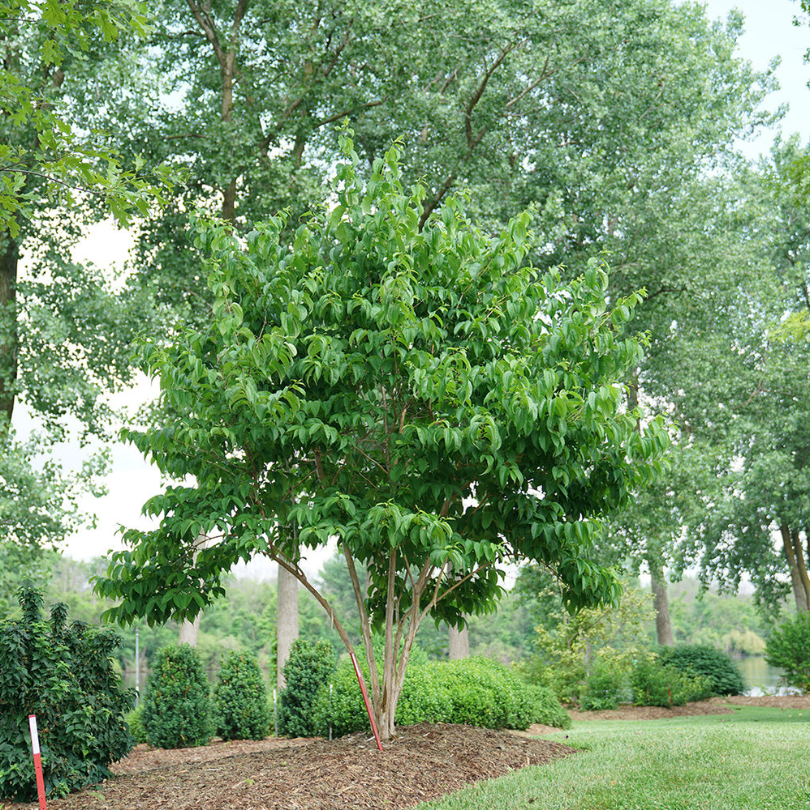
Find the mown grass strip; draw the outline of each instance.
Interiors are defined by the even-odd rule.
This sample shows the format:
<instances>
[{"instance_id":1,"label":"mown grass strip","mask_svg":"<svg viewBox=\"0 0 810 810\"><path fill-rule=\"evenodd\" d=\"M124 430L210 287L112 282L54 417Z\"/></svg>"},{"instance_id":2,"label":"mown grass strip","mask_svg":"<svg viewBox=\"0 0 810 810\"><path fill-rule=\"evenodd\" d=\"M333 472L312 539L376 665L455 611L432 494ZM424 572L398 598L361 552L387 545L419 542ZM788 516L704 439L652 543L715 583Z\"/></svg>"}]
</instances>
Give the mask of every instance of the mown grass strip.
<instances>
[{"instance_id":1,"label":"mown grass strip","mask_svg":"<svg viewBox=\"0 0 810 810\"><path fill-rule=\"evenodd\" d=\"M810 810L810 711L789 711L745 706L733 714L639 722L580 722L570 731L550 737L582 749L582 753L550 765L528 768L497 780L480 783L436 802L418 805L419 810L576 810Z\"/></svg>"}]
</instances>

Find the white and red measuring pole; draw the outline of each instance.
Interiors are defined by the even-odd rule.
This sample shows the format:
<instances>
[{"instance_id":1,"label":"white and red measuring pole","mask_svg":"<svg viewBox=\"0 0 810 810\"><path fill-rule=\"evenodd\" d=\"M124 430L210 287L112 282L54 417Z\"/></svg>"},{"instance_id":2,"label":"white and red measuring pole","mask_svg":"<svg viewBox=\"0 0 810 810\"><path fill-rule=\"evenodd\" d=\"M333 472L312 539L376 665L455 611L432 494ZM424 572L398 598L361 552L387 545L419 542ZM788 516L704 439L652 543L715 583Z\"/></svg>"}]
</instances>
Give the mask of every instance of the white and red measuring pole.
<instances>
[{"instance_id":1,"label":"white and red measuring pole","mask_svg":"<svg viewBox=\"0 0 810 810\"><path fill-rule=\"evenodd\" d=\"M36 715L29 715L29 725L30 729L37 788L40 810L47 810L43 773L40 750L38 733Z\"/></svg>"}]
</instances>

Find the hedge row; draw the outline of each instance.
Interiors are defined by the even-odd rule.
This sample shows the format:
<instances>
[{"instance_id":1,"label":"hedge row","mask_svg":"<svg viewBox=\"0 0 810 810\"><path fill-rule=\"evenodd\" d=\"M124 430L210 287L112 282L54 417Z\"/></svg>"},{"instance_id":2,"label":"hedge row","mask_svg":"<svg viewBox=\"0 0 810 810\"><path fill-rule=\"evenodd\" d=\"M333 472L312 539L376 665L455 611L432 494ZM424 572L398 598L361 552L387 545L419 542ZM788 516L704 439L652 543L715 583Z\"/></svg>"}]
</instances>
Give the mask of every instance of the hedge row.
<instances>
[{"instance_id":1,"label":"hedge row","mask_svg":"<svg viewBox=\"0 0 810 810\"><path fill-rule=\"evenodd\" d=\"M525 684L507 667L487 658L471 658L449 662L427 661L409 664L395 719L398 725L443 722L493 728L527 729L534 722L562 728L570 728L572 721L550 689ZM369 722L351 661L343 659L337 668L327 684L322 685L315 701L313 713L314 726L319 734L326 735L331 727L333 735L340 736L368 728ZM368 667L362 664L364 678L369 679Z\"/></svg>"}]
</instances>

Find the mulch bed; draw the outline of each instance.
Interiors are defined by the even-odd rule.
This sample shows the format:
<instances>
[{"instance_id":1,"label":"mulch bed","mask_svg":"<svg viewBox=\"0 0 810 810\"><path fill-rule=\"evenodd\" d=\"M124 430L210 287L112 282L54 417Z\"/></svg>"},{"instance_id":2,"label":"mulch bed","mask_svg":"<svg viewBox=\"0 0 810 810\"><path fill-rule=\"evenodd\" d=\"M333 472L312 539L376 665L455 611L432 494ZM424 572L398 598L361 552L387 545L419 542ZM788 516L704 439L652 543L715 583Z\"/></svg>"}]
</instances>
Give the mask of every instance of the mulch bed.
<instances>
[{"instance_id":1,"label":"mulch bed","mask_svg":"<svg viewBox=\"0 0 810 810\"><path fill-rule=\"evenodd\" d=\"M218 756L154 767L167 752L146 750L138 772L126 760L115 767L120 774L101 785L48 803L50 810L340 810L399 810L446 794L478 780L494 778L529 765L545 764L576 752L573 748L547 740L533 740L508 732L453 725L418 725L399 729L397 738L385 742L381 753L370 734L356 734L333 741L263 741L274 743L269 749L234 754L222 743L208 748L218 749ZM5 805L14 808L36 808L32 805Z\"/></svg>"},{"instance_id":2,"label":"mulch bed","mask_svg":"<svg viewBox=\"0 0 810 810\"><path fill-rule=\"evenodd\" d=\"M398 729L398 737L385 743L381 753L369 733L357 734L331 742L319 739L268 739L260 741L215 742L205 747L167 751L140 745L125 759L113 766L115 778L60 800L48 801L49 810L282 810L368 810L380 808L399 810L455 791L474 781L493 778L529 765L544 764L575 753L574 748L529 736L560 731L536 724L526 732L495 731L465 726L441 725L419 725ZM673 719L691 715L731 713L735 705L767 706L788 709L810 709L810 695L717 698L672 709L624 706L615 711L570 712L575 720L619 719L626 720ZM0 799L0 810L36 810L37 804L4 804Z\"/></svg>"}]
</instances>

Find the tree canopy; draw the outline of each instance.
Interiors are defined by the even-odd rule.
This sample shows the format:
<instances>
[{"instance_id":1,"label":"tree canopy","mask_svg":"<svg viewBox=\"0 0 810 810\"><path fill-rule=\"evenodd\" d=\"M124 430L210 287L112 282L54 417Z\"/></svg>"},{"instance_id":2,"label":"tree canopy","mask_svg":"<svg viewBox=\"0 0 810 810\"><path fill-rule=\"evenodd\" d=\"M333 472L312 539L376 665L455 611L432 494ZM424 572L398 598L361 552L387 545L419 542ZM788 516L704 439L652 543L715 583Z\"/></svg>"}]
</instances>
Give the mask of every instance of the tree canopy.
<instances>
[{"instance_id":1,"label":"tree canopy","mask_svg":"<svg viewBox=\"0 0 810 810\"><path fill-rule=\"evenodd\" d=\"M421 228L423 187L404 193L396 147L375 161L367 185L358 176L351 137L343 135L342 148L353 160L338 167L334 198L311 214L286 244L283 214L255 227L243 243L223 222L200 223L194 239L205 256L214 299L214 319L208 330L187 332L168 347L146 347L146 368L159 378L169 421L125 435L167 475L196 482L170 487L145 507L162 521L156 530L124 534L132 549L114 554L107 577L98 580L100 592L124 599L109 615L121 621L191 617L221 592L220 577L237 561L263 552L293 574L320 599L348 648L352 646L337 617L298 565L298 556L336 536L352 578L361 615L378 723L389 734L407 660L419 624L428 614L458 626L464 614L492 609L501 591L499 569L506 560L525 558L541 562L559 575L570 607L614 600L620 588L612 573L587 560L603 519L659 474L667 435L656 419L639 429L639 413L628 409L621 380L640 361L641 343L618 334L640 297L606 302L607 274L595 262L575 281L563 285L557 272L541 275L523 261L531 245L528 213L514 220L499 238L488 238L469 222L455 196ZM382 693L371 638L372 625L385 632ZM365 565L369 588L356 577L355 560ZM200 534L216 540L195 549Z\"/></svg>"}]
</instances>

